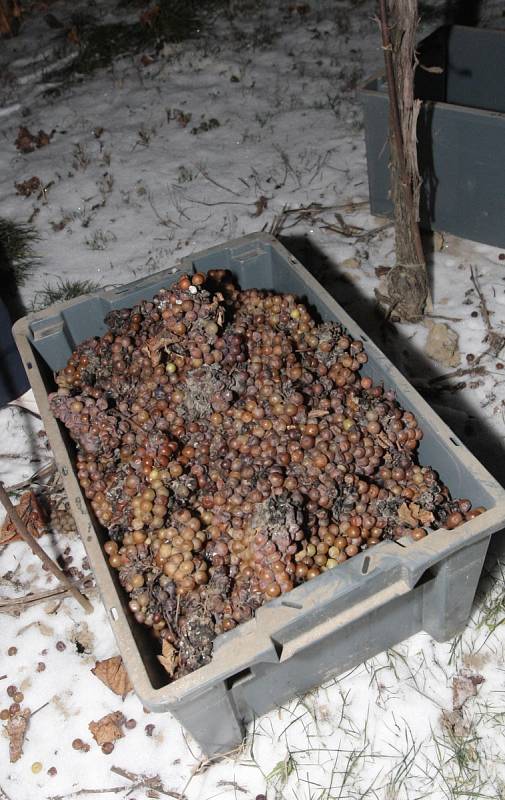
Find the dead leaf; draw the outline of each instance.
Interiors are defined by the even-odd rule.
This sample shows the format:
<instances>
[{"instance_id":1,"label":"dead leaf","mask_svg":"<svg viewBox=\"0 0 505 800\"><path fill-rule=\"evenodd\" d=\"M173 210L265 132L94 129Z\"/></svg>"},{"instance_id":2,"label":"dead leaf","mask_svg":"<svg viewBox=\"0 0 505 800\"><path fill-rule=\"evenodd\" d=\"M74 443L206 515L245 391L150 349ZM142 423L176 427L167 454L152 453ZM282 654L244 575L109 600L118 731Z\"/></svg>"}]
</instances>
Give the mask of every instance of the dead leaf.
<instances>
[{"instance_id":1,"label":"dead leaf","mask_svg":"<svg viewBox=\"0 0 505 800\"><path fill-rule=\"evenodd\" d=\"M21 495L18 503L15 507L17 512L27 526L30 533L37 538L45 533L46 515L35 494L31 491L27 491ZM8 542L20 539L13 524L8 516L7 516L0 530L0 545L4 544Z\"/></svg>"},{"instance_id":2,"label":"dead leaf","mask_svg":"<svg viewBox=\"0 0 505 800\"><path fill-rule=\"evenodd\" d=\"M31 713L29 709L25 708L10 718L7 722L5 727L9 740L9 746L10 762L14 763L20 758L23 752L23 745L28 723Z\"/></svg>"},{"instance_id":3,"label":"dead leaf","mask_svg":"<svg viewBox=\"0 0 505 800\"><path fill-rule=\"evenodd\" d=\"M16 193L25 197L29 197L36 192L38 194L42 189L42 183L39 177L34 176L24 181L15 183Z\"/></svg>"},{"instance_id":4,"label":"dead leaf","mask_svg":"<svg viewBox=\"0 0 505 800\"><path fill-rule=\"evenodd\" d=\"M81 622L74 625L69 635L70 640L74 643L79 654L92 652L94 645L95 638L93 633L86 622Z\"/></svg>"},{"instance_id":5,"label":"dead leaf","mask_svg":"<svg viewBox=\"0 0 505 800\"><path fill-rule=\"evenodd\" d=\"M133 688L131 684L122 660L121 656L116 656L96 662L95 667L91 669L92 673L116 694L125 697Z\"/></svg>"},{"instance_id":6,"label":"dead leaf","mask_svg":"<svg viewBox=\"0 0 505 800\"><path fill-rule=\"evenodd\" d=\"M452 692L453 696L453 710L461 709L467 700L471 697L477 695L477 687L485 681L484 677L479 674L464 671L453 678Z\"/></svg>"},{"instance_id":7,"label":"dead leaf","mask_svg":"<svg viewBox=\"0 0 505 800\"><path fill-rule=\"evenodd\" d=\"M107 742L113 742L125 736L122 729L125 719L124 715L119 711L110 713L99 720L90 722L88 727L98 745L101 746Z\"/></svg>"},{"instance_id":8,"label":"dead leaf","mask_svg":"<svg viewBox=\"0 0 505 800\"><path fill-rule=\"evenodd\" d=\"M162 648L162 654L157 656L160 662L170 677L172 677L178 664L178 655L173 645L164 638Z\"/></svg>"},{"instance_id":9,"label":"dead leaf","mask_svg":"<svg viewBox=\"0 0 505 800\"><path fill-rule=\"evenodd\" d=\"M267 209L268 205L268 198L262 195L256 200L255 204L256 210L253 216L258 217Z\"/></svg>"},{"instance_id":10,"label":"dead leaf","mask_svg":"<svg viewBox=\"0 0 505 800\"><path fill-rule=\"evenodd\" d=\"M22 13L22 10L18 0L11 0L11 3L0 3L0 36L13 36L17 35L19 28L19 19Z\"/></svg>"},{"instance_id":11,"label":"dead leaf","mask_svg":"<svg viewBox=\"0 0 505 800\"><path fill-rule=\"evenodd\" d=\"M351 258L347 258L340 262L340 266L344 268L348 268L355 269L360 267L361 266L361 262L358 258L354 257L349 257Z\"/></svg>"},{"instance_id":12,"label":"dead leaf","mask_svg":"<svg viewBox=\"0 0 505 800\"><path fill-rule=\"evenodd\" d=\"M391 268L392 267L383 266L379 266L375 268L375 273L378 278L381 278L385 276L390 272Z\"/></svg>"},{"instance_id":13,"label":"dead leaf","mask_svg":"<svg viewBox=\"0 0 505 800\"><path fill-rule=\"evenodd\" d=\"M434 516L431 512L424 509L417 503L412 503L408 504L404 502L398 510L398 516L403 523L412 527L417 527L420 525L430 525L434 520Z\"/></svg>"},{"instance_id":14,"label":"dead leaf","mask_svg":"<svg viewBox=\"0 0 505 800\"><path fill-rule=\"evenodd\" d=\"M448 367L457 367L460 362L460 353L458 347L458 334L444 323L434 323L428 320L427 324L429 328L429 332L424 349L425 354L441 365Z\"/></svg>"},{"instance_id":15,"label":"dead leaf","mask_svg":"<svg viewBox=\"0 0 505 800\"><path fill-rule=\"evenodd\" d=\"M408 525L412 527L417 527L417 523L408 506L404 501L398 510L398 517L402 523Z\"/></svg>"},{"instance_id":16,"label":"dead leaf","mask_svg":"<svg viewBox=\"0 0 505 800\"><path fill-rule=\"evenodd\" d=\"M452 735L459 737L463 737L468 735L471 729L471 725L464 718L460 709L453 711L442 710L441 718L442 724Z\"/></svg>"},{"instance_id":17,"label":"dead leaf","mask_svg":"<svg viewBox=\"0 0 505 800\"><path fill-rule=\"evenodd\" d=\"M27 630L35 626L38 630L43 636L50 637L54 635L54 629L51 627L40 621L35 621L23 627L17 632L17 636L21 635Z\"/></svg>"},{"instance_id":18,"label":"dead leaf","mask_svg":"<svg viewBox=\"0 0 505 800\"><path fill-rule=\"evenodd\" d=\"M20 126L15 143L17 149L26 154L34 151L34 150L48 145L54 132L48 134L40 129L36 135L32 134L26 127Z\"/></svg>"}]
</instances>

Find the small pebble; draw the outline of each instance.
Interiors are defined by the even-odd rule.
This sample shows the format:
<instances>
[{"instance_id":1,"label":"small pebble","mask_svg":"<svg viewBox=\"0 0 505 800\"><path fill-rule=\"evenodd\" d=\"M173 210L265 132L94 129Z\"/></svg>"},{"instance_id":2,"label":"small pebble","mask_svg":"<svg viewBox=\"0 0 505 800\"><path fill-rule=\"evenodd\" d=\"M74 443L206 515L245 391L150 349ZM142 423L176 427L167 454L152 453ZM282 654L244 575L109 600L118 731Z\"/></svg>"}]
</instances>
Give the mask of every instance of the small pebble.
<instances>
[{"instance_id":1,"label":"small pebble","mask_svg":"<svg viewBox=\"0 0 505 800\"><path fill-rule=\"evenodd\" d=\"M154 724L149 724L145 726L145 732L148 737L151 737L153 733L155 726Z\"/></svg>"},{"instance_id":2,"label":"small pebble","mask_svg":"<svg viewBox=\"0 0 505 800\"><path fill-rule=\"evenodd\" d=\"M125 723L125 727L128 729L133 729L135 728L137 724L136 720L132 718L132 719L127 720Z\"/></svg>"},{"instance_id":3,"label":"small pebble","mask_svg":"<svg viewBox=\"0 0 505 800\"><path fill-rule=\"evenodd\" d=\"M56 649L61 652L65 650L66 648L66 644L62 641L61 640L56 643Z\"/></svg>"},{"instance_id":4,"label":"small pebble","mask_svg":"<svg viewBox=\"0 0 505 800\"><path fill-rule=\"evenodd\" d=\"M43 672L46 668L46 666L44 662L38 662L36 669L37 672Z\"/></svg>"},{"instance_id":5,"label":"small pebble","mask_svg":"<svg viewBox=\"0 0 505 800\"><path fill-rule=\"evenodd\" d=\"M17 687L14 685L9 685L6 690L9 697L14 697L17 691Z\"/></svg>"},{"instance_id":6,"label":"small pebble","mask_svg":"<svg viewBox=\"0 0 505 800\"><path fill-rule=\"evenodd\" d=\"M78 738L77 738L72 741L72 748L76 750L81 750L84 744L82 739Z\"/></svg>"},{"instance_id":7,"label":"small pebble","mask_svg":"<svg viewBox=\"0 0 505 800\"><path fill-rule=\"evenodd\" d=\"M43 766L41 762L37 761L32 763L31 767L31 771L35 774L40 773L42 769Z\"/></svg>"},{"instance_id":8,"label":"small pebble","mask_svg":"<svg viewBox=\"0 0 505 800\"><path fill-rule=\"evenodd\" d=\"M0 711L0 720L6 720L8 719L10 715L9 713L9 709L5 708Z\"/></svg>"},{"instance_id":9,"label":"small pebble","mask_svg":"<svg viewBox=\"0 0 505 800\"><path fill-rule=\"evenodd\" d=\"M53 766L47 770L47 774L52 777L56 775L57 773L57 768Z\"/></svg>"},{"instance_id":10,"label":"small pebble","mask_svg":"<svg viewBox=\"0 0 505 800\"><path fill-rule=\"evenodd\" d=\"M13 700L17 703L21 703L24 699L24 695L22 692L18 691L13 696Z\"/></svg>"},{"instance_id":11,"label":"small pebble","mask_svg":"<svg viewBox=\"0 0 505 800\"><path fill-rule=\"evenodd\" d=\"M12 656L16 655L18 651L17 648L18 647L12 646L8 648L7 652L8 656Z\"/></svg>"},{"instance_id":12,"label":"small pebble","mask_svg":"<svg viewBox=\"0 0 505 800\"><path fill-rule=\"evenodd\" d=\"M15 702L10 705L9 710L9 714L12 716L16 715L20 710L20 704Z\"/></svg>"},{"instance_id":13,"label":"small pebble","mask_svg":"<svg viewBox=\"0 0 505 800\"><path fill-rule=\"evenodd\" d=\"M102 752L105 754L111 754L114 749L114 744L111 742L105 742L102 746Z\"/></svg>"}]
</instances>

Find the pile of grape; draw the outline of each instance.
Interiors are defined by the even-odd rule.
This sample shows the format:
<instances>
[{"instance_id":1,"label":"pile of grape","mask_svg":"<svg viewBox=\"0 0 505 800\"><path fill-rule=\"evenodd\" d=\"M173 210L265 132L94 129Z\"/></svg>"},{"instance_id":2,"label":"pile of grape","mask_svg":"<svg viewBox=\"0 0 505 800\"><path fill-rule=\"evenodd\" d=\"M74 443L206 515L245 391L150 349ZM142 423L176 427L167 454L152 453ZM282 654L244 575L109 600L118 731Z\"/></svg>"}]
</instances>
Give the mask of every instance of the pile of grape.
<instances>
[{"instance_id":1,"label":"pile of grape","mask_svg":"<svg viewBox=\"0 0 505 800\"><path fill-rule=\"evenodd\" d=\"M51 396L51 409L77 443L77 472L80 484L100 523L109 531L105 551L130 599L129 606L136 619L173 646L175 678L209 662L215 636L251 618L260 605L383 541L409 535L416 541L427 534L426 528L454 528L482 512L466 499L454 500L435 470L418 462L417 449L423 435L414 414L398 405L394 392L375 383L366 373L367 356L361 341L353 340L338 323L318 323L296 296L255 290L240 291L223 269L185 277L134 308L110 313L106 335L82 342L56 377L58 391Z\"/></svg>"}]
</instances>

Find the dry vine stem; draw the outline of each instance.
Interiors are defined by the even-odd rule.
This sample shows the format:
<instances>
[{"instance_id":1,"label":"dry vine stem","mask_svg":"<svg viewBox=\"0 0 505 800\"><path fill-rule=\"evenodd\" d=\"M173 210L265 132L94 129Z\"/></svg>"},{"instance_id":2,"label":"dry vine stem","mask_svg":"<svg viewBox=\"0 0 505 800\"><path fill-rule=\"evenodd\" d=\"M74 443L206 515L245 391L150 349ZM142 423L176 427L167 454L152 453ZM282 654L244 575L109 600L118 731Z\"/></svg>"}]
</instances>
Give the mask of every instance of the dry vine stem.
<instances>
[{"instance_id":1,"label":"dry vine stem","mask_svg":"<svg viewBox=\"0 0 505 800\"><path fill-rule=\"evenodd\" d=\"M27 543L32 551L42 562L46 567L65 587L72 595L87 613L93 612L93 607L89 600L85 597L59 568L45 552L30 532L25 524L13 506L2 482L0 480L0 500L20 537Z\"/></svg>"},{"instance_id":2,"label":"dry vine stem","mask_svg":"<svg viewBox=\"0 0 505 800\"><path fill-rule=\"evenodd\" d=\"M396 266L387 274L386 283L390 312L403 321L415 321L423 316L429 293L426 266L419 227L419 200L421 181L418 170L416 132L420 101L414 99L414 68L413 59L418 18L416 0L379 0L380 12L380 23L389 96L391 160L390 167L392 197L394 206L396 258Z\"/></svg>"}]
</instances>

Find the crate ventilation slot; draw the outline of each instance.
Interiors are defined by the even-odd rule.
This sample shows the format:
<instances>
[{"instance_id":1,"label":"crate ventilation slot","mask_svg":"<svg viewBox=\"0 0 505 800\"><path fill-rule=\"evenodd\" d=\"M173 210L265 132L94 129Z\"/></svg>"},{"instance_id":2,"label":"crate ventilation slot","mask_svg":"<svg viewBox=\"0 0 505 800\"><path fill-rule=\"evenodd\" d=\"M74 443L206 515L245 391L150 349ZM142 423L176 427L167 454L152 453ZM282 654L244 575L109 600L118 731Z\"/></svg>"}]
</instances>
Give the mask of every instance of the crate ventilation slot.
<instances>
[{"instance_id":1,"label":"crate ventilation slot","mask_svg":"<svg viewBox=\"0 0 505 800\"><path fill-rule=\"evenodd\" d=\"M365 556L362 563L361 572L363 575L367 574L369 570L371 560L369 556Z\"/></svg>"},{"instance_id":2,"label":"crate ventilation slot","mask_svg":"<svg viewBox=\"0 0 505 800\"><path fill-rule=\"evenodd\" d=\"M299 603L293 602L294 601L283 600L281 603L282 606L299 610L300 610L304 607Z\"/></svg>"}]
</instances>

